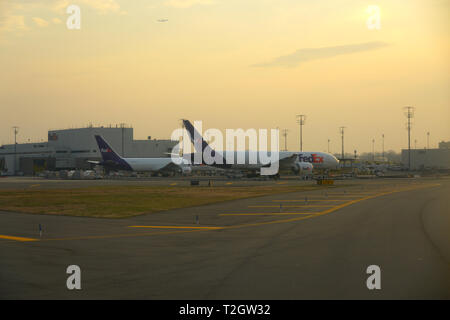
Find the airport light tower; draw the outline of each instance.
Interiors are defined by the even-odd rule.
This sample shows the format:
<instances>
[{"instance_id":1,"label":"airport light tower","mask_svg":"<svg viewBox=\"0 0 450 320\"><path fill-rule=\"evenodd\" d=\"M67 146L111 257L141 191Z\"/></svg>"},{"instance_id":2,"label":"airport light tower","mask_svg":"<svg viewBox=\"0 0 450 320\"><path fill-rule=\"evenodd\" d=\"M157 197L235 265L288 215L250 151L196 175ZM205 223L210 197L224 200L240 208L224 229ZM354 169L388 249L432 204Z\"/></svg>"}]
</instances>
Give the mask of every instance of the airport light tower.
<instances>
[{"instance_id":1,"label":"airport light tower","mask_svg":"<svg viewBox=\"0 0 450 320\"><path fill-rule=\"evenodd\" d=\"M342 142L342 155L341 157L343 161L344 157L344 132L346 127L342 126L343 127L340 127L341 138Z\"/></svg>"},{"instance_id":2,"label":"airport light tower","mask_svg":"<svg viewBox=\"0 0 450 320\"><path fill-rule=\"evenodd\" d=\"M299 124L300 128L300 149L301 153L303 151L302 148L302 127L305 123L306 117L305 115L298 115L296 116L297 118L297 123Z\"/></svg>"},{"instance_id":3,"label":"airport light tower","mask_svg":"<svg viewBox=\"0 0 450 320\"><path fill-rule=\"evenodd\" d=\"M283 137L284 135L285 142L285 146L284 151L285 151L289 150L287 148L287 141L288 129L283 129L282 132Z\"/></svg>"},{"instance_id":4,"label":"airport light tower","mask_svg":"<svg viewBox=\"0 0 450 320\"><path fill-rule=\"evenodd\" d=\"M124 132L126 125L125 123L121 123L120 125L121 131L121 149L122 157L125 157L124 150Z\"/></svg>"},{"instance_id":5,"label":"airport light tower","mask_svg":"<svg viewBox=\"0 0 450 320\"><path fill-rule=\"evenodd\" d=\"M375 147L374 148L375 144L375 140L373 137L372 142L372 160L374 163L375 159L375 149L374 151Z\"/></svg>"},{"instance_id":6,"label":"airport light tower","mask_svg":"<svg viewBox=\"0 0 450 320\"><path fill-rule=\"evenodd\" d=\"M408 139L408 169L411 170L411 141L410 137L411 127L411 120L414 116L414 110L415 108L411 106L406 106L408 107L404 107L405 111L405 116L407 117L407 121Z\"/></svg>"},{"instance_id":7,"label":"airport light tower","mask_svg":"<svg viewBox=\"0 0 450 320\"><path fill-rule=\"evenodd\" d=\"M17 169L16 171L17 154L17 136L19 128L18 126L13 126L14 134L14 175L16 175Z\"/></svg>"}]
</instances>

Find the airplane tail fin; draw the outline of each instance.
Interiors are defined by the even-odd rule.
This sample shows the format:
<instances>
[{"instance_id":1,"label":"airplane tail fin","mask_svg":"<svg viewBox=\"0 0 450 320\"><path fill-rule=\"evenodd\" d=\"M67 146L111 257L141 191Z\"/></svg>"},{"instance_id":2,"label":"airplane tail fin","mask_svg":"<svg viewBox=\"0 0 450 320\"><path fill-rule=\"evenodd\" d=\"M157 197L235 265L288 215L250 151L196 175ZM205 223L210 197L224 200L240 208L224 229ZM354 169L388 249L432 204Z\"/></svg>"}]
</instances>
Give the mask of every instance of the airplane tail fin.
<instances>
[{"instance_id":1,"label":"airplane tail fin","mask_svg":"<svg viewBox=\"0 0 450 320\"><path fill-rule=\"evenodd\" d=\"M184 120L183 118L183 124L187 131L189 135L191 141L194 146L195 150L195 152L202 152L208 147L208 143L205 141L201 135L195 128L189 120ZM201 150L199 150L199 143L201 140Z\"/></svg>"},{"instance_id":2,"label":"airplane tail fin","mask_svg":"<svg viewBox=\"0 0 450 320\"><path fill-rule=\"evenodd\" d=\"M100 135L95 135L95 138L97 142L103 161L110 161L119 162L120 159L122 159L109 145Z\"/></svg>"},{"instance_id":3,"label":"airplane tail fin","mask_svg":"<svg viewBox=\"0 0 450 320\"><path fill-rule=\"evenodd\" d=\"M97 142L101 155L104 164L110 164L118 168L119 169L128 170L132 170L129 164L113 150L111 146L99 135L95 135L95 138Z\"/></svg>"},{"instance_id":4,"label":"airplane tail fin","mask_svg":"<svg viewBox=\"0 0 450 320\"><path fill-rule=\"evenodd\" d=\"M205 151L206 149L210 155L217 160L218 160L216 156L216 151L204 140L202 136L195 128L189 120L182 119L183 123L183 124L187 131L189 135L191 141L194 146L195 152L203 155ZM220 158L219 163L222 164L226 164L225 160L221 155L217 154ZM204 160L202 156L202 163L205 165ZM200 146L201 144L201 148L200 150Z\"/></svg>"}]
</instances>

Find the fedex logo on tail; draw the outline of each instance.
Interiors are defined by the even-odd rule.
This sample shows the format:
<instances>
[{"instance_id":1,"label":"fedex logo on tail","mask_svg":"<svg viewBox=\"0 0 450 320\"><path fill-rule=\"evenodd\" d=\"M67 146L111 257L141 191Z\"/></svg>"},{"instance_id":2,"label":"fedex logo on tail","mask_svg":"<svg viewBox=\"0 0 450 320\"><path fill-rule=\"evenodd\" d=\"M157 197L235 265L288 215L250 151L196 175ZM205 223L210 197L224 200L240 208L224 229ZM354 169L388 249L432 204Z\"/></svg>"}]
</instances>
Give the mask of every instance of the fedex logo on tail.
<instances>
[{"instance_id":1,"label":"fedex logo on tail","mask_svg":"<svg viewBox=\"0 0 450 320\"><path fill-rule=\"evenodd\" d=\"M103 153L107 152L105 153L109 153L113 151L109 148L107 148L105 149L103 148L99 150Z\"/></svg>"},{"instance_id":2,"label":"fedex logo on tail","mask_svg":"<svg viewBox=\"0 0 450 320\"><path fill-rule=\"evenodd\" d=\"M301 162L318 163L323 163L324 161L324 157L314 153L310 155L306 155L300 154L298 156L298 161Z\"/></svg>"}]
</instances>

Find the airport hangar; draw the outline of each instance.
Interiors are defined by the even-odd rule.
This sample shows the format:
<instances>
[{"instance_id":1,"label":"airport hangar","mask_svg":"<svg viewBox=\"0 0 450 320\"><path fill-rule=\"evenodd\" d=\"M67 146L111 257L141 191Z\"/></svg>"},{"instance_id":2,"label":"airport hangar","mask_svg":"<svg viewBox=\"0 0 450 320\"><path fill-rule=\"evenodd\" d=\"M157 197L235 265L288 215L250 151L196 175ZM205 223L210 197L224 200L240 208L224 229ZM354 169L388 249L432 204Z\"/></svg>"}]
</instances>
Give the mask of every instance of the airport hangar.
<instances>
[{"instance_id":1,"label":"airport hangar","mask_svg":"<svg viewBox=\"0 0 450 320\"><path fill-rule=\"evenodd\" d=\"M48 142L23 143L17 144L15 149L14 144L4 145L0 146L0 172L5 175L23 174L24 175L32 175L44 170L55 170L90 169L92 165L87 162L87 160L102 160L94 136L98 134L104 137L116 152L122 156L131 158L136 157L170 157L169 154L178 141L153 139L149 136L147 140L133 140L134 133L132 127L121 125L120 126L98 127L88 126L90 127L48 131Z\"/></svg>"},{"instance_id":2,"label":"airport hangar","mask_svg":"<svg viewBox=\"0 0 450 320\"><path fill-rule=\"evenodd\" d=\"M450 170L450 142L445 142L443 141L439 143L439 148L431 149L411 149L411 153L410 157L411 161L411 169L414 170L432 169L445 170ZM408 149L402 149L402 164L406 167L408 167L409 159Z\"/></svg>"}]
</instances>

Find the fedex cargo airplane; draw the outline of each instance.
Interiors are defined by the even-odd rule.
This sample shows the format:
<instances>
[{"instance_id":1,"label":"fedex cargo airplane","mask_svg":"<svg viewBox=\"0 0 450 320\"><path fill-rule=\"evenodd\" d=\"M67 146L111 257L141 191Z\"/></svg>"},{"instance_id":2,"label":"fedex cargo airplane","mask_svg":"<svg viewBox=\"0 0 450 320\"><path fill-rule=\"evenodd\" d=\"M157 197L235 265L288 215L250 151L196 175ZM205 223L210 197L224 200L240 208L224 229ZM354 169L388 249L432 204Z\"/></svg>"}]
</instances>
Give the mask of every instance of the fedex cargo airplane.
<instances>
[{"instance_id":1,"label":"fedex cargo airplane","mask_svg":"<svg viewBox=\"0 0 450 320\"><path fill-rule=\"evenodd\" d=\"M88 161L88 162L105 167L105 169L110 170L138 171L145 172L143 171L154 172L169 171L181 168L183 172L189 171L190 167L187 163L187 161L180 161L180 165L173 163L172 158L124 158L120 157L104 139L99 135L95 135L96 140L102 157L102 161Z\"/></svg>"},{"instance_id":2,"label":"fedex cargo airplane","mask_svg":"<svg viewBox=\"0 0 450 320\"><path fill-rule=\"evenodd\" d=\"M209 164L212 166L219 167L225 169L250 170L254 171L269 165L261 162L258 152L252 151L230 151L233 153L232 157L234 161L230 164L226 163L227 155L227 151L217 152L209 146L209 145L198 132L194 127L189 120L181 120L189 135L191 142L194 144L195 152L202 153L206 150L212 157L221 159L217 163ZM319 152L296 152L280 151L279 154L279 169L284 170L289 169L298 174L311 173L313 168L322 169L339 169L339 163L338 159L329 153ZM253 152L256 153L257 163L255 164L250 164L249 160ZM194 161L194 154L183 155L192 162ZM246 161L242 164L238 164L237 160L239 156L243 157ZM195 144L195 137L201 138L201 151L199 148L200 143Z\"/></svg>"}]
</instances>

